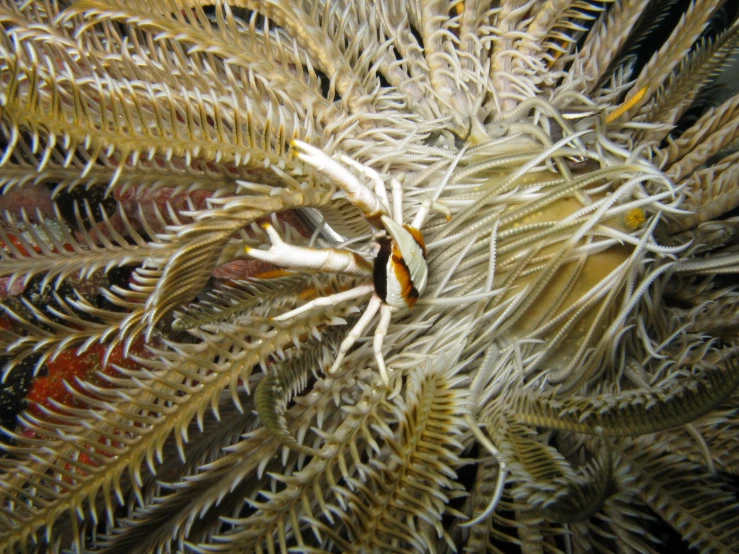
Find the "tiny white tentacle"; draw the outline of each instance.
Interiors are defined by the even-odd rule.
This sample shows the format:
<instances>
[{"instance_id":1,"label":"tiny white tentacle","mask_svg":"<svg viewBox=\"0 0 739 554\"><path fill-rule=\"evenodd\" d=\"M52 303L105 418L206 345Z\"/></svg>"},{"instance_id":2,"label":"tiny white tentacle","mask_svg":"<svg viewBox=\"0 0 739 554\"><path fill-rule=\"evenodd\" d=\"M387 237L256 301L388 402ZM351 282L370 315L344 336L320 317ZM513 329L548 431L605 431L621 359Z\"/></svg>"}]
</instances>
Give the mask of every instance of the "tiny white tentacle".
<instances>
[{"instance_id":1,"label":"tiny white tentacle","mask_svg":"<svg viewBox=\"0 0 739 554\"><path fill-rule=\"evenodd\" d=\"M451 220L451 211L447 206L440 202L433 201L426 199L421 205L410 226L416 229L421 229L431 209L432 209L444 215L447 221Z\"/></svg>"},{"instance_id":2,"label":"tiny white tentacle","mask_svg":"<svg viewBox=\"0 0 739 554\"><path fill-rule=\"evenodd\" d=\"M495 489L492 497L485 510L477 517L460 525L463 527L471 527L490 517L495 510L502 496L508 474L508 467L500 452L478 426L477 422L468 414L465 418L468 424L470 430L478 440L498 462L499 468Z\"/></svg>"},{"instance_id":3,"label":"tiny white tentacle","mask_svg":"<svg viewBox=\"0 0 739 554\"><path fill-rule=\"evenodd\" d=\"M459 151L452 161L436 189L431 201L435 202L438 200L451 177L458 164L466 152L469 145L465 144Z\"/></svg>"},{"instance_id":4,"label":"tiny white tentacle","mask_svg":"<svg viewBox=\"0 0 739 554\"><path fill-rule=\"evenodd\" d=\"M430 200L425 200L421 205L413 220L410 225L412 227L416 229L420 229L423 225L428 214L431 208L431 204L432 204Z\"/></svg>"},{"instance_id":5,"label":"tiny white tentacle","mask_svg":"<svg viewBox=\"0 0 739 554\"><path fill-rule=\"evenodd\" d=\"M404 222L403 219L403 209L402 205L403 193L402 187L398 180L393 178L391 181L392 192L393 202L393 220L397 223L402 226Z\"/></svg>"}]
</instances>

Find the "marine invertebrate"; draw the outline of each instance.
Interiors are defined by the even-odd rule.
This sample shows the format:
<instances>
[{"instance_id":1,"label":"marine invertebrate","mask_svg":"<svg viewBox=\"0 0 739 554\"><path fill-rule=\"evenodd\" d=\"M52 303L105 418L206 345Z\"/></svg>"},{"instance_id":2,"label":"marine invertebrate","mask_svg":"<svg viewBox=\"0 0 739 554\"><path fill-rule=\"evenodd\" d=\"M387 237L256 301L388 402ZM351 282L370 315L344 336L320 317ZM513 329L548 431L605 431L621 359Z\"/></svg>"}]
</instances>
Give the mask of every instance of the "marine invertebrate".
<instances>
[{"instance_id":1,"label":"marine invertebrate","mask_svg":"<svg viewBox=\"0 0 739 554\"><path fill-rule=\"evenodd\" d=\"M0 546L5 550L125 551L495 551L506 541L526 549L651 551L657 543L643 521L654 514L696 548L736 551L736 494L721 476L737 474L737 347L735 222L739 96L712 105L702 94L736 49L739 33L732 6L719 0L689 2L544 0L413 2L261 2L250 0L102 0L0 2L0 180L7 209L0 225L0 277L5 278L0 334L7 384L29 372L50 372L72 352L83 359L95 353L100 372L67 379L65 397L24 411L5 426L6 455L0 465ZM326 372L365 303L360 296L277 322L279 315L358 285L357 276L283 271L245 256L244 247L269 249L265 225L294 246L365 247L373 238L370 225L324 173L290 152L294 139L377 172L382 183L399 183L398 221L439 199L451 211L451 221L432 213L425 227L428 274L424 303L389 322L383 356L393 368L384 387L373 348L358 339L336 374ZM29 192L50 191L34 214L13 209ZM102 369L127 352L134 362Z\"/></svg>"},{"instance_id":2,"label":"marine invertebrate","mask_svg":"<svg viewBox=\"0 0 739 554\"><path fill-rule=\"evenodd\" d=\"M269 223L264 227L273 244L267 252L246 247L246 252L253 257L293 269L335 272L373 278L373 282L326 297L318 298L273 319L277 321L284 321L317 307L328 306L372 294L364 313L341 343L337 357L329 371L335 372L348 352L377 313L381 314L374 337L374 354L381 377L386 386L389 382L382 352L383 341L393 313L401 309L413 307L425 289L428 277L425 246L421 229L432 205L449 217L449 210L434 200L425 200L409 225L404 224L402 210L402 185L396 180L392 180L393 214L392 220L385 184L376 172L347 158L343 160L371 178L374 184L374 193L340 164L316 148L302 142L294 142L293 146L300 150L299 158L329 175L344 192L348 201L357 207L370 221L379 220L381 227L375 260L372 265L355 251L331 249L318 250L293 246L285 244ZM439 197L440 189L433 196Z\"/></svg>"}]
</instances>

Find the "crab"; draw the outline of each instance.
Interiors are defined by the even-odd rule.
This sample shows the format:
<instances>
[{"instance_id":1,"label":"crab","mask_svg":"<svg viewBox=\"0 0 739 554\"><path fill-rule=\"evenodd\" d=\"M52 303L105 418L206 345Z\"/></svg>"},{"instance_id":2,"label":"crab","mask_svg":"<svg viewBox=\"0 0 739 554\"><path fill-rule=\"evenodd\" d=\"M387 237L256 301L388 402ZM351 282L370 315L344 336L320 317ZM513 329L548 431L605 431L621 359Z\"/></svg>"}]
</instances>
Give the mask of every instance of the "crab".
<instances>
[{"instance_id":1,"label":"crab","mask_svg":"<svg viewBox=\"0 0 739 554\"><path fill-rule=\"evenodd\" d=\"M428 279L425 243L420 230L432 208L451 218L450 210L441 203L428 199L424 201L410 224L404 224L402 209L403 191L398 179L391 179L392 207L391 213L385 183L376 171L344 155L340 155L337 161L319 149L301 141L295 140L291 144L298 158L323 173L338 186L349 202L358 208L378 232L375 236L379 247L373 264L355 252L340 248L318 248L299 247L285 243L275 229L268 223L263 226L272 244L268 251L246 247L248 256L286 268L340 273L367 278L372 280L346 291L315 299L295 309L273 318L274 321L284 321L317 308L336 305L342 302L367 295L371 296L364 312L340 345L336 359L329 370L330 375L338 371L345 356L360 337L379 311L380 317L374 335L373 349L380 376L385 386L389 386L389 376L382 352L384 339L393 315L402 310L412 308L426 287ZM360 181L346 166L350 166L373 183L374 192Z\"/></svg>"}]
</instances>

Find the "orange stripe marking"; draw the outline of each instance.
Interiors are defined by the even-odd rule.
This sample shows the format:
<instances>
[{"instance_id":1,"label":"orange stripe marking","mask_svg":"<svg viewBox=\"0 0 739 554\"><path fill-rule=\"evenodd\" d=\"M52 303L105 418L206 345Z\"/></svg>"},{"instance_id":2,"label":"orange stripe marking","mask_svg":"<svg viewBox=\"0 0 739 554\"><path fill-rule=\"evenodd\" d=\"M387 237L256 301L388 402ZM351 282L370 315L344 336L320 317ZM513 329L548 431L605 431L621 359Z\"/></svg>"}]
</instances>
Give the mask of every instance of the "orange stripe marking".
<instances>
[{"instance_id":1,"label":"orange stripe marking","mask_svg":"<svg viewBox=\"0 0 739 554\"><path fill-rule=\"evenodd\" d=\"M614 111L609 114L606 118L606 123L611 123L615 121L619 118L625 113L639 102L647 92L647 87L644 87L637 92L632 98L627 100L620 106Z\"/></svg>"},{"instance_id":2,"label":"orange stripe marking","mask_svg":"<svg viewBox=\"0 0 739 554\"><path fill-rule=\"evenodd\" d=\"M426 258L426 250L425 241L423 236L419 230L415 228L408 225L402 226L408 231L422 250L424 258Z\"/></svg>"},{"instance_id":3,"label":"orange stripe marking","mask_svg":"<svg viewBox=\"0 0 739 554\"><path fill-rule=\"evenodd\" d=\"M412 282L409 270L404 260L403 259L400 251L395 244L393 244L392 261L394 273L401 286L401 294L405 302L408 307L413 307L418 299L418 293Z\"/></svg>"}]
</instances>

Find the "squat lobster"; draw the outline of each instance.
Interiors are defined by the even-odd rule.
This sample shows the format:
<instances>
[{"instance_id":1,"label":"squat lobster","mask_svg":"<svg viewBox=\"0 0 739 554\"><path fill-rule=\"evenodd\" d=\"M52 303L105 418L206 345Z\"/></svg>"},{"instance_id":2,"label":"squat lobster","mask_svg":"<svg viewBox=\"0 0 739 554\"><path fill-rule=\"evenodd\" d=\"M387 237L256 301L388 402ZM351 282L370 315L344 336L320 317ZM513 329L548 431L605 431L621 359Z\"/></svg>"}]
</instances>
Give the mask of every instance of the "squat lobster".
<instances>
[{"instance_id":1,"label":"squat lobster","mask_svg":"<svg viewBox=\"0 0 739 554\"><path fill-rule=\"evenodd\" d=\"M361 285L347 291L316 299L273 319L283 321L321 306L332 306L344 301L371 294L367 309L341 343L337 357L328 373L336 372L348 352L379 310L380 318L374 336L373 349L382 381L388 387L389 379L382 352L383 343L393 314L401 309L413 307L426 286L428 274L425 245L420 230L431 208L444 214L450 220L451 214L448 208L437 202L425 200L410 225L403 225L401 184L395 179L391 180L393 204L392 219L384 182L376 171L341 154L340 160L370 179L374 184L374 193L343 165L320 150L304 142L293 140L292 145L299 159L327 175L343 192L349 202L356 206L383 235L379 239L379 252L374 261L374 267L360 255L349 250L328 248L320 249L293 246L284 242L274 228L269 224L263 225L273 245L267 251L246 247L247 255L286 268L317 270L373 278L372 282Z\"/></svg>"}]
</instances>

